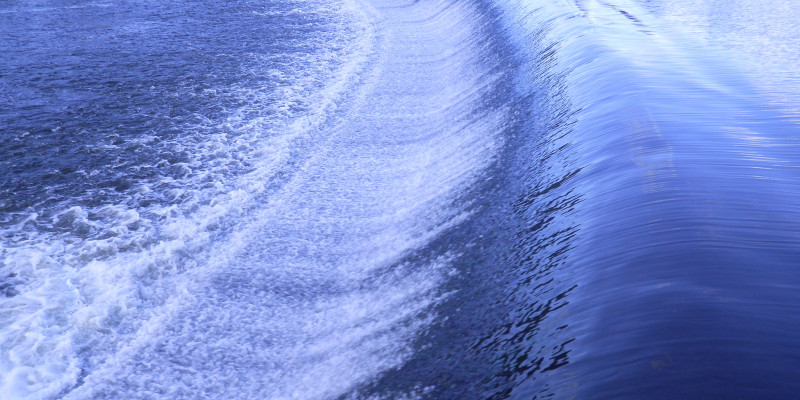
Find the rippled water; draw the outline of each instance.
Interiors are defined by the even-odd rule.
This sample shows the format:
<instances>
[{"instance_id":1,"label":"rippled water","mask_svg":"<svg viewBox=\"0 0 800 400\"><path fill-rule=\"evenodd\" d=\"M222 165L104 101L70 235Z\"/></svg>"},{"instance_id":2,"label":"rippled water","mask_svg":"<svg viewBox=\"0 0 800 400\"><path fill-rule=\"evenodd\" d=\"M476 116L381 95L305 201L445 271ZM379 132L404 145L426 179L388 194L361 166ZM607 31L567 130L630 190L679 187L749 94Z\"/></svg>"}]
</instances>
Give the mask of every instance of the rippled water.
<instances>
[{"instance_id":1,"label":"rippled water","mask_svg":"<svg viewBox=\"0 0 800 400\"><path fill-rule=\"evenodd\" d=\"M492 399L791 398L800 390L800 185L800 101L798 12L790 1L517 0L302 2L90 2L41 0L0 5L0 129L0 291L6 296L0 303L0 398L369 398Z\"/></svg>"}]
</instances>

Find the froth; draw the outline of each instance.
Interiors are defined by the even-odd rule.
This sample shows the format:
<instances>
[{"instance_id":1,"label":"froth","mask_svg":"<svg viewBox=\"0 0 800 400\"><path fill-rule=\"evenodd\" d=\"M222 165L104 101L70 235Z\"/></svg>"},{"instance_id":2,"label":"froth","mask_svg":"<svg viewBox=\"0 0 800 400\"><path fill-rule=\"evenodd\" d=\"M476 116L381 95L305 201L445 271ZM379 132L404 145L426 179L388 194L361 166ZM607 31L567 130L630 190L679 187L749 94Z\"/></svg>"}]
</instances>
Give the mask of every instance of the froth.
<instances>
[{"instance_id":1,"label":"froth","mask_svg":"<svg viewBox=\"0 0 800 400\"><path fill-rule=\"evenodd\" d=\"M116 203L87 206L78 198L16 216L16 223L5 230L0 255L4 298L0 300L0 340L3 350L0 365L0 397L18 399L50 398L67 389L112 354L152 316L155 308L167 306L176 294L178 277L201 264L217 241L224 240L258 205L257 199L272 190L291 172L292 146L308 137L329 115L348 83L360 69L367 39L357 38L364 28L358 26L349 11L335 5L300 4L284 14L301 18L310 15L326 24L316 27L324 38L305 51L259 55L246 74L261 76L262 87L233 86L225 88L208 88L238 99L239 108L228 109L222 119L197 118L193 121L176 121L174 128L185 132L174 143L159 143L154 135L143 135L125 146L156 146L153 165L137 166L165 171L159 177L139 180L133 176L120 176L120 190L128 190ZM89 188L85 198L101 197L107 189ZM189 154L187 161L170 160L170 151ZM103 151L104 146L122 146L112 141L97 144L91 151ZM93 170L85 174L103 174L107 171Z\"/></svg>"}]
</instances>

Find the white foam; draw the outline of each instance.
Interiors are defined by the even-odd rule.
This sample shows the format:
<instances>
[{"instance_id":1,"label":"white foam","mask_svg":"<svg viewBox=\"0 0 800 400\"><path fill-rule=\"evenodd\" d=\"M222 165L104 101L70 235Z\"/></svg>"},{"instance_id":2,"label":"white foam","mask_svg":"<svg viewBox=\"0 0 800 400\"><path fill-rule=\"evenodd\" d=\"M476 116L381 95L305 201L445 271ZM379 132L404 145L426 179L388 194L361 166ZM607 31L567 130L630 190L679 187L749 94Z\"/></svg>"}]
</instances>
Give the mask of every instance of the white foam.
<instances>
[{"instance_id":1,"label":"white foam","mask_svg":"<svg viewBox=\"0 0 800 400\"><path fill-rule=\"evenodd\" d=\"M454 254L445 253L431 259L402 260L469 217L468 204L451 205L464 188L476 183L503 143L494 133L504 128L507 110L484 111L476 117L474 104L497 77L483 74L474 61L481 49L471 41L473 11L467 4L448 8L446 2L419 3L404 14L391 7L380 12L366 4L324 5L325 12L343 13L348 34L336 37L329 54L293 62L321 66L321 70L266 69L266 73L285 83L277 98L270 98L275 115L268 117L248 106L235 111L208 136L192 145L201 155L177 168L187 168L185 177L135 186L134 194L164 193L174 201L138 210L119 205L102 208L103 233L81 241L55 235L2 253L14 264L26 258L53 270L28 277L28 287L41 286L46 297L69 293L58 305L34 303L25 314L50 313L66 322L22 321L16 331L2 331L1 343L10 343L28 331L48 332L42 343L67 343L42 355L22 346L19 357L8 362L15 371L39 370L52 358L60 375L15 374L3 382L22 398L51 397L44 385L62 391L77 383L78 369L84 368L82 384L64 396L69 399L98 398L330 398L345 394L408 359L415 339L438 317L432 308L448 295L439 286L454 272L449 264ZM59 220L72 227L92 223L100 211L68 208ZM273 177L297 161L294 152L308 154L287 182L273 186ZM416 398L430 388L409 388L406 398ZM249 88L239 88L238 95L246 99L259 96ZM28 300L28 290L13 299ZM18 264L20 271L38 271ZM419 29L412 36L402 29ZM30 250L39 246L36 258Z\"/></svg>"},{"instance_id":2,"label":"white foam","mask_svg":"<svg viewBox=\"0 0 800 400\"><path fill-rule=\"evenodd\" d=\"M434 260L401 261L470 216L467 211L449 204L462 190L478 180L502 143L493 133L503 127L507 110L484 111L483 118L474 118L472 103L482 94L472 86L479 77L470 62L475 53L454 52L442 61L433 50L430 58L399 59L393 51L409 51L413 45L430 45L430 40L401 40L389 30L381 32L379 56L338 123L325 130L327 137L296 175L241 227L225 242L212 245L219 250L203 267L186 272L180 281L182 296L173 298L129 343L67 398L192 398L197 396L290 399L333 398L347 393L387 370L398 367L411 356L413 340L438 317L432 308L448 295L439 286L453 272L449 264L453 254L444 254ZM447 73L439 76L414 67L416 61L439 59ZM438 44L442 48L469 41L463 35ZM411 399L428 389L412 387L406 397ZM419 11L420 15L442 8L440 4ZM420 28L435 31L436 25L421 24ZM416 90L416 98L401 95ZM398 98L381 97L397 91Z\"/></svg>"},{"instance_id":3,"label":"white foam","mask_svg":"<svg viewBox=\"0 0 800 400\"><path fill-rule=\"evenodd\" d=\"M363 61L364 39L345 38L325 52L293 55L296 59L282 66L281 74L287 79L279 92L242 87L226 89L249 101L218 126L185 126L186 132L199 131L195 143L174 144L195 155L189 162L172 166L181 169L178 179L167 178L156 182L138 184L131 191L134 196L157 192L171 199L171 204L140 207L136 203L108 205L93 209L67 204L51 220L43 221L37 212L33 212L12 230L10 239L0 247L1 270L14 276L18 295L0 300L0 398L19 399L49 398L76 383L83 367L85 373L102 361L142 325L159 304L167 304L174 293L174 277L193 267L220 237L257 205L255 199L270 188L265 184L289 162L291 146L325 120ZM340 25L353 18L336 6L303 12L327 13L326 18ZM346 32L339 33L357 36L359 28Z\"/></svg>"}]
</instances>

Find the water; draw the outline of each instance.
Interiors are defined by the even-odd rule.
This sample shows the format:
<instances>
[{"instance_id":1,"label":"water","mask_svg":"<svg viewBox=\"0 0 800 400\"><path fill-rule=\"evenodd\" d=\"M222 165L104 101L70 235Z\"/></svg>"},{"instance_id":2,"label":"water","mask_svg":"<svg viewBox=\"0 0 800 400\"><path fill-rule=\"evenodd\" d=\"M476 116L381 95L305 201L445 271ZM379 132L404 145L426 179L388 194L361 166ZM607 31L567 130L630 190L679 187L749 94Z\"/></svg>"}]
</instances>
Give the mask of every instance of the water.
<instances>
[{"instance_id":1,"label":"water","mask_svg":"<svg viewBox=\"0 0 800 400\"><path fill-rule=\"evenodd\" d=\"M40 0L0 5L0 261L0 399L158 398L510 398L514 399L791 398L800 390L800 288L799 105L797 12L789 1L525 0L394 1L102 2Z\"/></svg>"}]
</instances>

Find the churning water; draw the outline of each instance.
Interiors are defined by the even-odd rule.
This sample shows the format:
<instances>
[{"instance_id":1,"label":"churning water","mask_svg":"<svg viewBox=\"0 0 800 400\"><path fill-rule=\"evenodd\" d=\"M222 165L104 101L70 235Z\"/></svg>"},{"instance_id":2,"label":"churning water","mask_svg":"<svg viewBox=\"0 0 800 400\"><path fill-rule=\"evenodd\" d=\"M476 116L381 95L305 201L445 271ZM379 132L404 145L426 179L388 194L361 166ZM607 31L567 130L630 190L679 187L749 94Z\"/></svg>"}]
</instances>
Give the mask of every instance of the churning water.
<instances>
[{"instance_id":1,"label":"churning water","mask_svg":"<svg viewBox=\"0 0 800 400\"><path fill-rule=\"evenodd\" d=\"M800 149L800 13L790 0L428 0L199 0L153 1L11 0L0 8L0 399L547 399L793 398L800 390Z\"/></svg>"}]
</instances>

